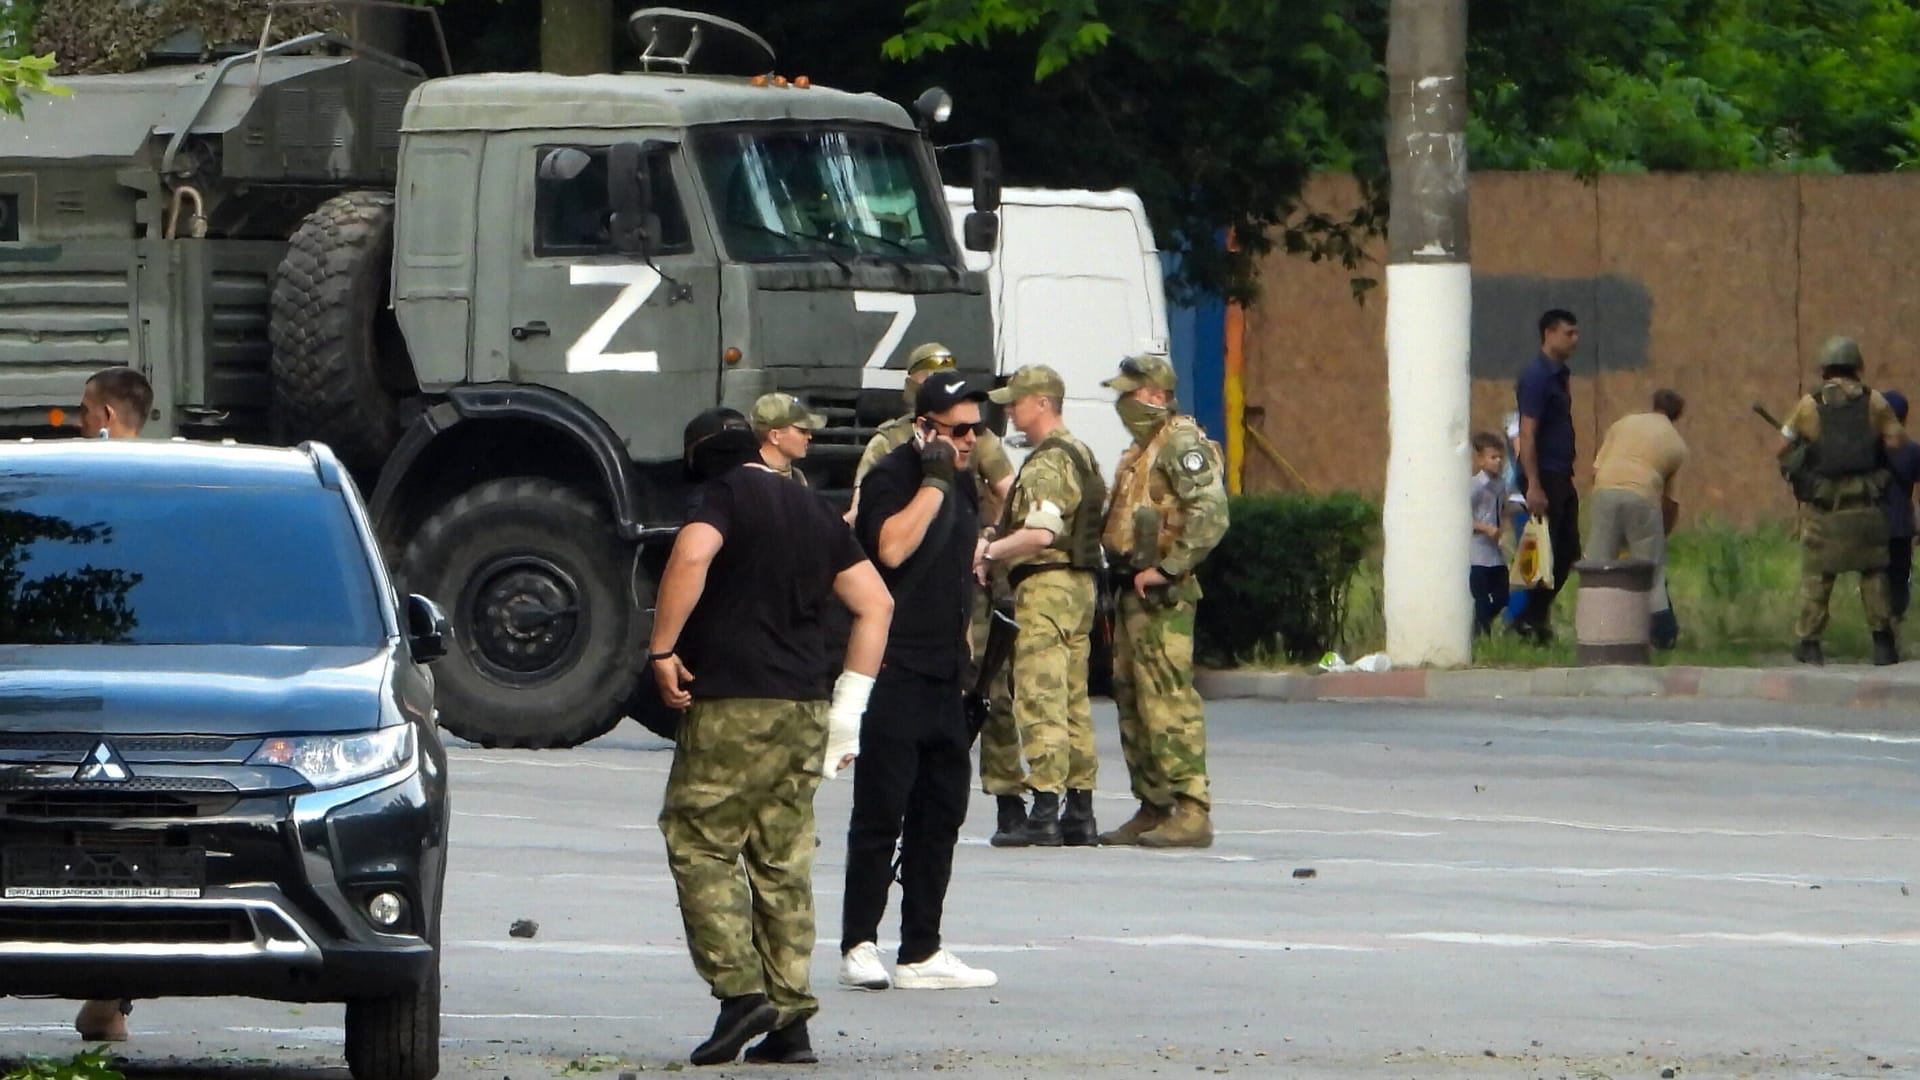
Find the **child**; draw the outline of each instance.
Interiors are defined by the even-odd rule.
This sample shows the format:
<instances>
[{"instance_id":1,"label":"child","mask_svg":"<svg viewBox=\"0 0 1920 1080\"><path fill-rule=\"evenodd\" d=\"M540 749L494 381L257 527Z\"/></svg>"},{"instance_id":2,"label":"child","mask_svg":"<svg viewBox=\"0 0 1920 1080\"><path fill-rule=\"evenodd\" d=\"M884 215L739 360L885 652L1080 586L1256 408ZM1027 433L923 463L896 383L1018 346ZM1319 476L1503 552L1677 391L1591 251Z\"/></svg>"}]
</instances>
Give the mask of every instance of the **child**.
<instances>
[{"instance_id":1,"label":"child","mask_svg":"<svg viewBox=\"0 0 1920 1080\"><path fill-rule=\"evenodd\" d=\"M1495 616L1506 608L1509 598L1508 568L1500 545L1502 524L1508 503L1508 487L1501 474L1505 458L1505 444L1498 434L1481 431L1472 437L1474 474L1471 487L1473 530L1470 547L1470 587L1475 603L1475 629L1478 634L1489 633Z\"/></svg>"}]
</instances>

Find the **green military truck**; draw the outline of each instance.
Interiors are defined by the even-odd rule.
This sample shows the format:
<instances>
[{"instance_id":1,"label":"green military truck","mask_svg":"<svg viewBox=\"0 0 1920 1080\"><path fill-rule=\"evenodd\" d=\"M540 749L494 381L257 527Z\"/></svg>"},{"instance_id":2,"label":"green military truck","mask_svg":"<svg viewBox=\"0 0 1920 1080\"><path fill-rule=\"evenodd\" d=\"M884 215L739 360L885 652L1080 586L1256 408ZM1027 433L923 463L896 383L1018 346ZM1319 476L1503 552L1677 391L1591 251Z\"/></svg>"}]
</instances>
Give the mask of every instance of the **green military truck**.
<instances>
[{"instance_id":1,"label":"green military truck","mask_svg":"<svg viewBox=\"0 0 1920 1080\"><path fill-rule=\"evenodd\" d=\"M806 466L818 487L843 490L872 424L896 411L902 367L915 344L937 338L986 378L994 361L985 275L965 269L962 248L991 249L997 232L998 166L990 143L969 143L978 209L954 235L927 129L946 103L932 91L915 108L776 75L771 47L737 24L667 8L633 15L645 71L615 75L490 74L429 79L420 68L326 31L198 62L65 80L72 97L31 101L25 121L0 123L0 436L52 436L92 370L123 363L145 371L157 391L149 435L330 444L359 480L405 590L434 596L451 615L457 644L436 671L444 726L485 746L575 746L632 715L659 731L668 726L643 665L656 571L686 503L679 444L686 419L715 403L742 408L771 388L797 393L831 419Z\"/></svg>"}]
</instances>

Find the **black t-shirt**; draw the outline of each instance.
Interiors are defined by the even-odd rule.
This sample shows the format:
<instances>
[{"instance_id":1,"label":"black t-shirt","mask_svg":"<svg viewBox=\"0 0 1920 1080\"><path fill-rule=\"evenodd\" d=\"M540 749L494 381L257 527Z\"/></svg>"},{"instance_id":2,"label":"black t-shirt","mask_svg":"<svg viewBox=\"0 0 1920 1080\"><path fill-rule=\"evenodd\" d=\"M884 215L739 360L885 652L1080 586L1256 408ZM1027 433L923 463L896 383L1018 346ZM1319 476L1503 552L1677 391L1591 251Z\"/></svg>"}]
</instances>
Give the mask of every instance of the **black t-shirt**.
<instances>
[{"instance_id":1,"label":"black t-shirt","mask_svg":"<svg viewBox=\"0 0 1920 1080\"><path fill-rule=\"evenodd\" d=\"M920 547L897 568L887 568L878 557L880 534L885 522L905 508L919 491L922 474L918 450L910 441L884 456L862 480L855 532L893 594L895 608L885 656L888 662L936 679L958 679L966 662L965 635L973 585L972 560L979 529L978 495L970 471L962 472L931 523Z\"/></svg>"},{"instance_id":2,"label":"black t-shirt","mask_svg":"<svg viewBox=\"0 0 1920 1080\"><path fill-rule=\"evenodd\" d=\"M824 500L803 486L761 468L740 465L701 486L695 495L688 523L701 522L718 530L725 540L710 567L705 588L677 643L677 651L695 678L688 688L696 699L756 698L800 701L825 700L832 694L822 616L838 574L865 559L849 528Z\"/></svg>"}]
</instances>

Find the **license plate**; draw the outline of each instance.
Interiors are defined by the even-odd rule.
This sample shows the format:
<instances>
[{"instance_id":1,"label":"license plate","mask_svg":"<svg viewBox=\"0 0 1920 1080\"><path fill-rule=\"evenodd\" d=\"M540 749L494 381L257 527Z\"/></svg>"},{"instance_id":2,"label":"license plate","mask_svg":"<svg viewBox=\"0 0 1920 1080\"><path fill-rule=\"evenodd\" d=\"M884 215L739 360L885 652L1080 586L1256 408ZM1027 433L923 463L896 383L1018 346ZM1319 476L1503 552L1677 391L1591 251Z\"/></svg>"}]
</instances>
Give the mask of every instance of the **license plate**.
<instances>
[{"instance_id":1,"label":"license plate","mask_svg":"<svg viewBox=\"0 0 1920 1080\"><path fill-rule=\"evenodd\" d=\"M193 899L201 896L205 880L205 850L197 847L139 847L111 850L77 846L17 845L0 850L0 894L9 899Z\"/></svg>"}]
</instances>

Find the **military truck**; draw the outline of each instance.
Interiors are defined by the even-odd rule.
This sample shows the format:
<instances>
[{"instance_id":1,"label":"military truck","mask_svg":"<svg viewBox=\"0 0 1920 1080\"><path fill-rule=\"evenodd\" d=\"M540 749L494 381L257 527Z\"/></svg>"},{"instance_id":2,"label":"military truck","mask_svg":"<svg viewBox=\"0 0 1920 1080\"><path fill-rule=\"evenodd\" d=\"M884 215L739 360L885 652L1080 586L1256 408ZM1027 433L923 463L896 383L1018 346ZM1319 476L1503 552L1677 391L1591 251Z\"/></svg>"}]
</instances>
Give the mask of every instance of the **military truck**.
<instances>
[{"instance_id":1,"label":"military truck","mask_svg":"<svg viewBox=\"0 0 1920 1080\"><path fill-rule=\"evenodd\" d=\"M978 210L956 231L946 209L930 128L952 104L931 90L915 109L777 74L768 44L736 23L666 8L633 14L643 71L578 77L525 73L430 77L417 66L327 31L192 63L65 80L72 97L33 101L23 122L0 123L0 436L56 435L90 371L117 363L144 370L157 390L149 434L330 444L364 488L404 590L433 596L450 614L457 644L437 671L443 724L487 746L569 747L605 732L627 715L670 729L643 665L656 576L685 504L680 431L693 413L719 403L741 408L772 388L795 392L830 419L805 467L823 490L843 489L873 424L897 411L900 368L915 344L937 338L984 377L992 371L991 315L983 275L965 268L962 248L991 249L997 233L998 160L989 141L948 148L970 159Z\"/></svg>"}]
</instances>

